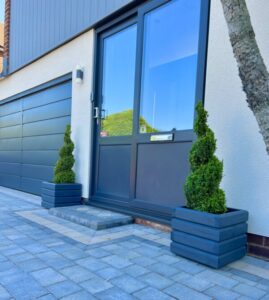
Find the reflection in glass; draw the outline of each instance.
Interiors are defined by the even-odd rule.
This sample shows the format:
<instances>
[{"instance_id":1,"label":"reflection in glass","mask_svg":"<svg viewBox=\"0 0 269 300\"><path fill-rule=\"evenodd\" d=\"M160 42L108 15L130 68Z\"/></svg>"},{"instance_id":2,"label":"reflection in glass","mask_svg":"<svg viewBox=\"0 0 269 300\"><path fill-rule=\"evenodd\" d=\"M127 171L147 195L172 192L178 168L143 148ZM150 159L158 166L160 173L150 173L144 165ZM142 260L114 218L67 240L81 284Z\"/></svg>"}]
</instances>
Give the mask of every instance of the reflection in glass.
<instances>
[{"instance_id":1,"label":"reflection in glass","mask_svg":"<svg viewBox=\"0 0 269 300\"><path fill-rule=\"evenodd\" d=\"M146 14L144 24L144 47L142 73L140 117L140 133L177 130L192 129L193 127L197 63L199 30L200 8L200 4L201 0L175 0L157 9Z\"/></svg>"},{"instance_id":2,"label":"reflection in glass","mask_svg":"<svg viewBox=\"0 0 269 300\"><path fill-rule=\"evenodd\" d=\"M133 122L133 106L134 92L135 70L136 42L137 26L134 25L104 39L104 45L103 72L102 95L102 113L101 130L100 134L102 137L113 136L123 136L132 134Z\"/></svg>"}]
</instances>

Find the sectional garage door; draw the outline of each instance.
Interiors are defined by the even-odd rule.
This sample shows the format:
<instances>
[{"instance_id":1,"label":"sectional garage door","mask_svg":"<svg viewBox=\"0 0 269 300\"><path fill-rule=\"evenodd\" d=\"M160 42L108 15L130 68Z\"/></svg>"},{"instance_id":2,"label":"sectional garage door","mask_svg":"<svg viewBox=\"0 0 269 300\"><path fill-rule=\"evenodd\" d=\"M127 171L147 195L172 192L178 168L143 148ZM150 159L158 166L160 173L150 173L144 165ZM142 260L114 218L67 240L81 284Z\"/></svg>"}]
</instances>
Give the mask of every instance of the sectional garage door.
<instances>
[{"instance_id":1,"label":"sectional garage door","mask_svg":"<svg viewBox=\"0 0 269 300\"><path fill-rule=\"evenodd\" d=\"M41 181L45 180L51 180L53 175L53 169L58 158L58 151L63 143L63 138L66 125L70 123L71 105L71 80L55 85L50 85L33 92L27 92L15 99L0 105L0 185L7 187L16 189L35 194L40 194Z\"/></svg>"}]
</instances>

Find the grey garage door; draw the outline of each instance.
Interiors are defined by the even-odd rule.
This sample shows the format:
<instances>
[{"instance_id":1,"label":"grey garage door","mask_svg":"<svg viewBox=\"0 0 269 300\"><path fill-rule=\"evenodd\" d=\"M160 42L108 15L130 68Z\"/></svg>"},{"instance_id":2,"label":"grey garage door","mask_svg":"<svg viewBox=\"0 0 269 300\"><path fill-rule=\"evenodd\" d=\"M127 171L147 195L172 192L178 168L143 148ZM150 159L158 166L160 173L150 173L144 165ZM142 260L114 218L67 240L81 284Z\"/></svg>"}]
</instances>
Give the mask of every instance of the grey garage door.
<instances>
[{"instance_id":1,"label":"grey garage door","mask_svg":"<svg viewBox=\"0 0 269 300\"><path fill-rule=\"evenodd\" d=\"M70 80L30 93L25 93L18 98L0 105L0 185L3 186L16 189L35 194L40 194L41 181L45 180L51 180L53 175L53 169L58 158L58 151L63 143L63 137L66 125L70 123L71 105L71 82Z\"/></svg>"}]
</instances>

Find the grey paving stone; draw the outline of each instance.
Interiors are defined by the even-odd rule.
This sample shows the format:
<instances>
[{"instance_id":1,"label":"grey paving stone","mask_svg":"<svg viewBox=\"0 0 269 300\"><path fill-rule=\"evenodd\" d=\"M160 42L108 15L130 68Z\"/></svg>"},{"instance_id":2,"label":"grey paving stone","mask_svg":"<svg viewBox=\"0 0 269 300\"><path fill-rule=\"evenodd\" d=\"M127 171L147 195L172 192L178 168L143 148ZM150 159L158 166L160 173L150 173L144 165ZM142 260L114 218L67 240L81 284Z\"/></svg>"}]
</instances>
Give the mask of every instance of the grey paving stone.
<instances>
[{"instance_id":1,"label":"grey paving stone","mask_svg":"<svg viewBox=\"0 0 269 300\"><path fill-rule=\"evenodd\" d=\"M20 254L16 255L18 254L9 257L10 260L15 263L18 263L29 260L33 258L35 258L33 257L35 256L30 253L26 253L28 252Z\"/></svg>"},{"instance_id":2,"label":"grey paving stone","mask_svg":"<svg viewBox=\"0 0 269 300\"><path fill-rule=\"evenodd\" d=\"M189 261L185 259L183 260L181 260L173 265L173 267L177 268L183 271L194 275L199 273L207 269L203 266L192 261Z\"/></svg>"},{"instance_id":3,"label":"grey paving stone","mask_svg":"<svg viewBox=\"0 0 269 300\"><path fill-rule=\"evenodd\" d=\"M46 264L41 260L38 258L32 258L34 259L27 260L17 263L18 266L23 270L27 272L37 271L38 270L46 268Z\"/></svg>"},{"instance_id":4,"label":"grey paving stone","mask_svg":"<svg viewBox=\"0 0 269 300\"><path fill-rule=\"evenodd\" d=\"M124 268L132 264L129 260L116 255L110 255L112 256L107 256L101 259L105 262L109 264L114 267L119 269Z\"/></svg>"},{"instance_id":5,"label":"grey paving stone","mask_svg":"<svg viewBox=\"0 0 269 300\"><path fill-rule=\"evenodd\" d=\"M45 295L41 297L38 298L38 300L54 300L58 299L56 298L51 294L48 294L46 295Z\"/></svg>"},{"instance_id":6,"label":"grey paving stone","mask_svg":"<svg viewBox=\"0 0 269 300\"><path fill-rule=\"evenodd\" d=\"M6 262L1 262L0 265L0 272L2 272L13 268L14 266L15 268L15 265L9 261L4 261Z\"/></svg>"},{"instance_id":7,"label":"grey paving stone","mask_svg":"<svg viewBox=\"0 0 269 300\"><path fill-rule=\"evenodd\" d=\"M113 278L121 276L123 274L124 270L121 271L121 270L111 267L107 267L107 268L102 269L96 272L97 275L100 276L106 280L109 280Z\"/></svg>"},{"instance_id":8,"label":"grey paving stone","mask_svg":"<svg viewBox=\"0 0 269 300\"><path fill-rule=\"evenodd\" d=\"M17 267L13 267L13 268L6 270L0 273L0 283L5 286L6 284L21 280L26 276L26 273L22 271Z\"/></svg>"},{"instance_id":9,"label":"grey paving stone","mask_svg":"<svg viewBox=\"0 0 269 300\"><path fill-rule=\"evenodd\" d=\"M229 300L238 299L240 296L241 295L235 292L224 288L219 286L214 286L205 291L206 294L214 298L214 299L223 300Z\"/></svg>"},{"instance_id":10,"label":"grey paving stone","mask_svg":"<svg viewBox=\"0 0 269 300\"><path fill-rule=\"evenodd\" d=\"M73 282L69 280L64 281L54 284L49 286L46 288L58 299L68 295L73 294L81 290L81 287Z\"/></svg>"},{"instance_id":11,"label":"grey paving stone","mask_svg":"<svg viewBox=\"0 0 269 300\"><path fill-rule=\"evenodd\" d=\"M249 297L253 299L259 299L267 294L266 293L266 292L255 287L247 285L248 284L243 284L241 283L233 288L234 291L245 296Z\"/></svg>"},{"instance_id":12,"label":"grey paving stone","mask_svg":"<svg viewBox=\"0 0 269 300\"><path fill-rule=\"evenodd\" d=\"M146 274L141 276L139 279L144 282L150 286L154 287L158 289L163 289L173 284L173 281L161 275L154 273L148 273Z\"/></svg>"},{"instance_id":13,"label":"grey paving stone","mask_svg":"<svg viewBox=\"0 0 269 300\"><path fill-rule=\"evenodd\" d=\"M74 248L73 250L69 245L69 248L71 248L71 249L66 250L66 251L61 252L61 255L68 259L73 260L75 260L87 257L87 253L84 252L84 251L77 248Z\"/></svg>"},{"instance_id":14,"label":"grey paving stone","mask_svg":"<svg viewBox=\"0 0 269 300\"><path fill-rule=\"evenodd\" d=\"M77 264L81 266L90 270L91 271L97 271L105 268L109 265L99 259L97 259L93 257L88 257L76 261Z\"/></svg>"},{"instance_id":15,"label":"grey paving stone","mask_svg":"<svg viewBox=\"0 0 269 300\"><path fill-rule=\"evenodd\" d=\"M61 270L60 272L65 276L77 283L82 282L94 277L96 275L90 271L80 266L73 266Z\"/></svg>"},{"instance_id":16,"label":"grey paving stone","mask_svg":"<svg viewBox=\"0 0 269 300\"><path fill-rule=\"evenodd\" d=\"M137 265L132 265L127 267L121 270L123 271L123 272L130 275L131 276L135 277L135 278L142 275L150 272L150 270L141 266Z\"/></svg>"},{"instance_id":17,"label":"grey paving stone","mask_svg":"<svg viewBox=\"0 0 269 300\"><path fill-rule=\"evenodd\" d=\"M205 279L210 282L214 283L223 287L226 288L230 289L235 286L239 283L237 280L230 278L221 274L216 271L213 271L209 269L197 274L198 277L204 279Z\"/></svg>"},{"instance_id":18,"label":"grey paving stone","mask_svg":"<svg viewBox=\"0 0 269 300\"><path fill-rule=\"evenodd\" d=\"M156 247L152 247L146 246L142 244L140 248L136 248L134 251L141 255L143 255L143 257L148 257L153 258L161 255L162 253L160 249Z\"/></svg>"},{"instance_id":19,"label":"grey paving stone","mask_svg":"<svg viewBox=\"0 0 269 300\"><path fill-rule=\"evenodd\" d=\"M47 294L48 293L46 289L45 289L36 281L30 276L26 276L24 277L18 281L9 282L5 287L6 289L11 295L13 297L17 300L22 299L28 300L37 298Z\"/></svg>"},{"instance_id":20,"label":"grey paving stone","mask_svg":"<svg viewBox=\"0 0 269 300\"><path fill-rule=\"evenodd\" d=\"M26 250L33 254L41 253L44 252L48 251L48 248L43 245L39 243L34 243L30 244L30 243L24 246L25 251Z\"/></svg>"},{"instance_id":21,"label":"grey paving stone","mask_svg":"<svg viewBox=\"0 0 269 300\"><path fill-rule=\"evenodd\" d=\"M210 282L209 283L206 279L202 279L198 277L189 275L191 276L185 277L187 276L183 277L182 278L179 282L187 286L188 287L198 291L201 292L213 286L214 284Z\"/></svg>"},{"instance_id":22,"label":"grey paving stone","mask_svg":"<svg viewBox=\"0 0 269 300\"><path fill-rule=\"evenodd\" d=\"M17 246L14 246L10 247L4 250L2 250L2 254L6 256L18 255L19 254L25 253L27 252L23 249Z\"/></svg>"},{"instance_id":23,"label":"grey paving stone","mask_svg":"<svg viewBox=\"0 0 269 300\"><path fill-rule=\"evenodd\" d=\"M247 279L254 282L259 282L262 278L258 276L251 274L245 271L233 268L231 268L230 267L229 272L245 279Z\"/></svg>"},{"instance_id":24,"label":"grey paving stone","mask_svg":"<svg viewBox=\"0 0 269 300\"><path fill-rule=\"evenodd\" d=\"M37 271L31 273L31 274L42 286L46 286L54 284L65 280L66 278L58 272L57 272L51 268L47 268Z\"/></svg>"},{"instance_id":25,"label":"grey paving stone","mask_svg":"<svg viewBox=\"0 0 269 300\"><path fill-rule=\"evenodd\" d=\"M121 246L127 249L134 249L138 247L140 247L139 243L136 242L138 241L134 241L128 240L130 241L125 241L120 243L120 247Z\"/></svg>"},{"instance_id":26,"label":"grey paving stone","mask_svg":"<svg viewBox=\"0 0 269 300\"><path fill-rule=\"evenodd\" d=\"M4 256L0 254L0 262L8 261L6 260L8 259ZM13 257L12 255L9 259L13 258ZM14 256L17 257L17 256L18 255Z\"/></svg>"},{"instance_id":27,"label":"grey paving stone","mask_svg":"<svg viewBox=\"0 0 269 300\"><path fill-rule=\"evenodd\" d=\"M98 299L86 291L81 291L76 293L75 293L71 295L66 296L60 299L63 300L93 300Z\"/></svg>"},{"instance_id":28,"label":"grey paving stone","mask_svg":"<svg viewBox=\"0 0 269 300\"><path fill-rule=\"evenodd\" d=\"M173 298L162 292L156 289L151 287L148 287L144 289L133 294L136 298L143 300L163 300L170 300L175 299L173 296Z\"/></svg>"},{"instance_id":29,"label":"grey paving stone","mask_svg":"<svg viewBox=\"0 0 269 300\"><path fill-rule=\"evenodd\" d=\"M178 283L176 283L165 289L162 291L168 294L177 299L184 300L189 300L193 299L198 300L206 300L213 299L210 297L205 295L205 294L198 292L183 285Z\"/></svg>"},{"instance_id":30,"label":"grey paving stone","mask_svg":"<svg viewBox=\"0 0 269 300\"><path fill-rule=\"evenodd\" d=\"M110 282L115 286L116 286L122 290L129 294L131 294L137 291L142 289L146 286L145 283L132 277L128 275L125 274L121 276L113 279Z\"/></svg>"},{"instance_id":31,"label":"grey paving stone","mask_svg":"<svg viewBox=\"0 0 269 300\"><path fill-rule=\"evenodd\" d=\"M112 284L111 284L105 280L97 276L93 278L80 284L82 287L92 294L95 294L103 291L108 289L112 287Z\"/></svg>"},{"instance_id":32,"label":"grey paving stone","mask_svg":"<svg viewBox=\"0 0 269 300\"><path fill-rule=\"evenodd\" d=\"M122 290L116 287L115 287L108 289L102 292L95 294L96 298L102 300L131 300L135 299L134 297L126 293Z\"/></svg>"},{"instance_id":33,"label":"grey paving stone","mask_svg":"<svg viewBox=\"0 0 269 300\"><path fill-rule=\"evenodd\" d=\"M169 264L174 264L179 262L180 260L181 259L175 256L164 254L162 255L161 255L157 257L156 258L157 261L168 264L171 265Z\"/></svg>"},{"instance_id":34,"label":"grey paving stone","mask_svg":"<svg viewBox=\"0 0 269 300\"><path fill-rule=\"evenodd\" d=\"M148 257L144 257L140 256L142 257L135 258L131 260L132 262L141 266L146 267L152 264L156 263L156 260Z\"/></svg>"},{"instance_id":35,"label":"grey paving stone","mask_svg":"<svg viewBox=\"0 0 269 300\"><path fill-rule=\"evenodd\" d=\"M110 255L110 253L109 252L99 248L94 248L96 249L92 249L85 252L88 254L96 258L100 258L105 257Z\"/></svg>"},{"instance_id":36,"label":"grey paving stone","mask_svg":"<svg viewBox=\"0 0 269 300\"><path fill-rule=\"evenodd\" d=\"M0 285L0 300L4 300L12 298L11 297L7 290L3 287Z\"/></svg>"},{"instance_id":37,"label":"grey paving stone","mask_svg":"<svg viewBox=\"0 0 269 300\"><path fill-rule=\"evenodd\" d=\"M44 261L47 265L55 269L60 270L60 269L68 267L74 264L72 261L65 258L59 254L53 251L47 251L49 252L44 252L36 255L40 258L40 259Z\"/></svg>"},{"instance_id":38,"label":"grey paving stone","mask_svg":"<svg viewBox=\"0 0 269 300\"><path fill-rule=\"evenodd\" d=\"M178 271L176 268L175 268L164 263L162 263L158 262L158 263L153 264L149 266L148 265L148 269L154 272L161 274L161 275L169 277L179 272Z\"/></svg>"}]
</instances>

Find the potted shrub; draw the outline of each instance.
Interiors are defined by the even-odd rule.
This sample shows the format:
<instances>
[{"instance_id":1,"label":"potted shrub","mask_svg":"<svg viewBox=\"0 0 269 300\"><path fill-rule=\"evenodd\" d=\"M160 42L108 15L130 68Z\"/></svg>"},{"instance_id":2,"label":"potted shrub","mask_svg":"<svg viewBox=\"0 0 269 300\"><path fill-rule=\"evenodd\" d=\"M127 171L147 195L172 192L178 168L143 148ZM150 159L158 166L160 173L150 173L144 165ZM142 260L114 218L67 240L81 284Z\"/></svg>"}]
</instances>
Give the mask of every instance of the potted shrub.
<instances>
[{"instance_id":1,"label":"potted shrub","mask_svg":"<svg viewBox=\"0 0 269 300\"><path fill-rule=\"evenodd\" d=\"M73 170L72 170L75 160L73 155L74 145L71 139L71 128L68 124L66 130L64 137L64 144L59 153L60 158L59 159L54 170L54 175L53 182L43 182L42 185L41 198L42 196L42 206L46 208L57 207L64 206L77 205L81 203L81 191L82 189L81 184L75 183L75 174Z\"/></svg>"},{"instance_id":2,"label":"potted shrub","mask_svg":"<svg viewBox=\"0 0 269 300\"><path fill-rule=\"evenodd\" d=\"M208 115L201 102L196 105L197 115L194 126L194 130L197 135L197 139L193 145L189 155L189 159L191 171L185 182L184 190L187 201L187 206L176 208L171 222L172 230L172 236L171 251L178 255L182 256L215 268L219 268L233 261L242 258L246 253L246 239L248 212L246 211L226 207L225 192L220 188L223 172L223 163L215 156L216 142L213 131L208 127L207 122Z\"/></svg>"}]
</instances>

